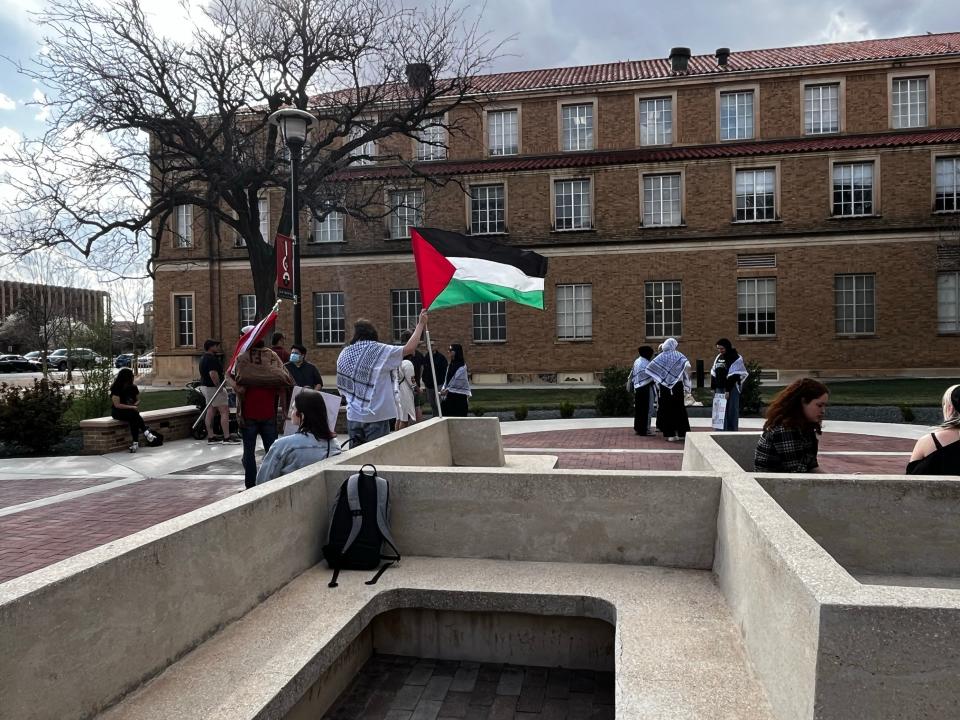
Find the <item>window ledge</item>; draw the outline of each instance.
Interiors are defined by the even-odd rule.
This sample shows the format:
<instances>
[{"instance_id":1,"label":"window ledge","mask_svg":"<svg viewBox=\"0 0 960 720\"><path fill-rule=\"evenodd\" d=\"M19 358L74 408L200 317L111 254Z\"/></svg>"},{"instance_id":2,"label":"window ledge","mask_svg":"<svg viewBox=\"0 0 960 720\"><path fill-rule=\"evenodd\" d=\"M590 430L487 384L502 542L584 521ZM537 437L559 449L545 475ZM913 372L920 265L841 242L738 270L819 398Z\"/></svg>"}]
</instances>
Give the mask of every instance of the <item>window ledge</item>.
<instances>
[{"instance_id":1,"label":"window ledge","mask_svg":"<svg viewBox=\"0 0 960 720\"><path fill-rule=\"evenodd\" d=\"M738 333L737 337L738 341L774 341L778 339L778 335L739 335Z\"/></svg>"},{"instance_id":2,"label":"window ledge","mask_svg":"<svg viewBox=\"0 0 960 720\"><path fill-rule=\"evenodd\" d=\"M844 131L833 131L829 132L816 133L808 132L804 132L803 137L810 138L830 137L834 137L842 135Z\"/></svg>"},{"instance_id":3,"label":"window ledge","mask_svg":"<svg viewBox=\"0 0 960 720\"><path fill-rule=\"evenodd\" d=\"M478 233L470 232L466 235L469 237L505 237L509 235L509 231L503 231L502 232L498 232Z\"/></svg>"},{"instance_id":4,"label":"window ledge","mask_svg":"<svg viewBox=\"0 0 960 720\"><path fill-rule=\"evenodd\" d=\"M658 341L662 342L671 337L677 340L678 344L682 341L682 335L667 335L663 336L645 336L645 341Z\"/></svg>"},{"instance_id":5,"label":"window ledge","mask_svg":"<svg viewBox=\"0 0 960 720\"><path fill-rule=\"evenodd\" d=\"M684 222L678 224L672 225L642 225L638 226L638 229L643 230L647 230L651 231L656 230L660 230L674 228L686 228L687 224Z\"/></svg>"},{"instance_id":6,"label":"window ledge","mask_svg":"<svg viewBox=\"0 0 960 720\"><path fill-rule=\"evenodd\" d=\"M641 143L638 147L642 149L646 148L657 149L661 149L674 147L675 143L671 141L672 142L667 143L657 144L647 144ZM647 175L659 174L661 173L651 172L646 171L642 174ZM668 172L666 172L661 174L672 174Z\"/></svg>"},{"instance_id":7,"label":"window ledge","mask_svg":"<svg viewBox=\"0 0 960 720\"><path fill-rule=\"evenodd\" d=\"M506 339L502 340L474 340L472 341L474 345L503 345L507 343Z\"/></svg>"},{"instance_id":8,"label":"window ledge","mask_svg":"<svg viewBox=\"0 0 960 720\"><path fill-rule=\"evenodd\" d=\"M591 338L559 338L555 339L554 344L558 345L574 343L592 343L594 338L590 337Z\"/></svg>"},{"instance_id":9,"label":"window ledge","mask_svg":"<svg viewBox=\"0 0 960 720\"><path fill-rule=\"evenodd\" d=\"M314 347L323 348L334 348L343 347L345 341L342 343L314 343Z\"/></svg>"},{"instance_id":10,"label":"window ledge","mask_svg":"<svg viewBox=\"0 0 960 720\"><path fill-rule=\"evenodd\" d=\"M783 222L781 218L775 218L771 219L749 220L732 220L731 223L733 225L742 225L765 224L777 224Z\"/></svg>"},{"instance_id":11,"label":"window ledge","mask_svg":"<svg viewBox=\"0 0 960 720\"><path fill-rule=\"evenodd\" d=\"M307 247L327 246L332 245L340 245L347 244L347 240L339 240L337 241L309 241L303 245Z\"/></svg>"},{"instance_id":12,"label":"window ledge","mask_svg":"<svg viewBox=\"0 0 960 720\"><path fill-rule=\"evenodd\" d=\"M571 149L561 148L560 152L566 154L573 154L593 152L597 149L595 148Z\"/></svg>"},{"instance_id":13,"label":"window ledge","mask_svg":"<svg viewBox=\"0 0 960 720\"><path fill-rule=\"evenodd\" d=\"M594 233L598 230L594 227L588 228L582 228L560 229L553 229L549 232L552 234L559 234L582 233Z\"/></svg>"},{"instance_id":14,"label":"window ledge","mask_svg":"<svg viewBox=\"0 0 960 720\"><path fill-rule=\"evenodd\" d=\"M841 340L852 340L875 339L879 339L876 333L863 333L859 334L853 333L855 334L836 334L834 339Z\"/></svg>"},{"instance_id":15,"label":"window ledge","mask_svg":"<svg viewBox=\"0 0 960 720\"><path fill-rule=\"evenodd\" d=\"M880 214L867 214L863 215L854 215L842 216L832 215L827 218L828 221L834 221L841 222L851 220L878 219L884 217Z\"/></svg>"},{"instance_id":16,"label":"window ledge","mask_svg":"<svg viewBox=\"0 0 960 720\"><path fill-rule=\"evenodd\" d=\"M748 142L758 140L758 138L754 137L750 137L748 138L729 138L727 139L719 138L718 142L722 144L727 143Z\"/></svg>"},{"instance_id":17,"label":"window ledge","mask_svg":"<svg viewBox=\"0 0 960 720\"><path fill-rule=\"evenodd\" d=\"M960 208L953 210L936 210L932 211L932 214L935 215L950 216L960 214Z\"/></svg>"}]
</instances>

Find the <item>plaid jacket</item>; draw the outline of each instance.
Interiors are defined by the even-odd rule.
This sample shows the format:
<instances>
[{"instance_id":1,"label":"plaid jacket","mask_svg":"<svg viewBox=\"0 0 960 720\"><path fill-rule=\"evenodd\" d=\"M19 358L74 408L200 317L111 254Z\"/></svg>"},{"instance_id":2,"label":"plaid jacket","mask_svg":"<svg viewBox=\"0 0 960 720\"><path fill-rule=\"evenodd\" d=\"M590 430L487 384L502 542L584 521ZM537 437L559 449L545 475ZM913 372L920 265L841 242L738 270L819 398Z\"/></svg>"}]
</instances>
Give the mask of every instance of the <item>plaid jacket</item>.
<instances>
[{"instance_id":1,"label":"plaid jacket","mask_svg":"<svg viewBox=\"0 0 960 720\"><path fill-rule=\"evenodd\" d=\"M808 473L818 466L817 458L818 448L818 439L814 430L803 430L776 426L764 432L757 446L755 454L755 471Z\"/></svg>"}]
</instances>

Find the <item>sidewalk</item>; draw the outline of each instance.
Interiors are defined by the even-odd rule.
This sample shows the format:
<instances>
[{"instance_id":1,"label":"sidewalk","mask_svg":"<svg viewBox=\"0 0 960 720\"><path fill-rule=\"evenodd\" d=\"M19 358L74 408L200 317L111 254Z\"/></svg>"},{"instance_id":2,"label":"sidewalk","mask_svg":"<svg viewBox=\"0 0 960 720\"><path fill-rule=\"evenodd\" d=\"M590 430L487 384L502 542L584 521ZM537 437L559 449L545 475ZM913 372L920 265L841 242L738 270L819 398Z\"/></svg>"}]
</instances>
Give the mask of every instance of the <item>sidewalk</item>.
<instances>
[{"instance_id":1,"label":"sidewalk","mask_svg":"<svg viewBox=\"0 0 960 720\"><path fill-rule=\"evenodd\" d=\"M244 488L240 445L208 445L206 441L182 440L168 443L160 448L143 448L138 454L116 453L100 456L6 459L0 472L0 583L233 495ZM640 437L633 432L631 418L596 418L505 422L500 425L506 452L557 455L560 469L676 470L681 466L683 446L657 437ZM820 451L821 466L836 473L902 473L915 440L929 430L920 426L827 421ZM708 431L708 418L691 418L694 431ZM757 432L760 419L742 419L741 429Z\"/></svg>"}]
</instances>

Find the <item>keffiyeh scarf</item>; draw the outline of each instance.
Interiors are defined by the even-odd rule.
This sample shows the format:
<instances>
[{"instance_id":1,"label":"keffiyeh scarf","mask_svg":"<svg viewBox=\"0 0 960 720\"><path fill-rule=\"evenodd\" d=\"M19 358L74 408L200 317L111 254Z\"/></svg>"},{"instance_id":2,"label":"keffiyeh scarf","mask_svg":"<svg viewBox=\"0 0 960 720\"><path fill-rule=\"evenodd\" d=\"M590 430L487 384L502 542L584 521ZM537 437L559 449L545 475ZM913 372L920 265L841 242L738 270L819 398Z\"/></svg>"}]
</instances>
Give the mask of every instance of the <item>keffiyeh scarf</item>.
<instances>
[{"instance_id":1,"label":"keffiyeh scarf","mask_svg":"<svg viewBox=\"0 0 960 720\"><path fill-rule=\"evenodd\" d=\"M390 346L375 341L367 340L357 342L347 347L341 352L337 362L337 388L349 399L358 400L363 408L369 407L372 401L376 382L382 370L390 349Z\"/></svg>"},{"instance_id":2,"label":"keffiyeh scarf","mask_svg":"<svg viewBox=\"0 0 960 720\"><path fill-rule=\"evenodd\" d=\"M465 365L461 365L455 372L448 382L447 381L442 389L457 394L465 395L469 397L472 395L468 378L467 369Z\"/></svg>"},{"instance_id":3,"label":"keffiyeh scarf","mask_svg":"<svg viewBox=\"0 0 960 720\"><path fill-rule=\"evenodd\" d=\"M668 388L672 389L683 376L685 367L688 361L684 355L676 350L677 341L671 338L663 343L664 351L655 357L645 369L646 374L651 377L658 383Z\"/></svg>"}]
</instances>

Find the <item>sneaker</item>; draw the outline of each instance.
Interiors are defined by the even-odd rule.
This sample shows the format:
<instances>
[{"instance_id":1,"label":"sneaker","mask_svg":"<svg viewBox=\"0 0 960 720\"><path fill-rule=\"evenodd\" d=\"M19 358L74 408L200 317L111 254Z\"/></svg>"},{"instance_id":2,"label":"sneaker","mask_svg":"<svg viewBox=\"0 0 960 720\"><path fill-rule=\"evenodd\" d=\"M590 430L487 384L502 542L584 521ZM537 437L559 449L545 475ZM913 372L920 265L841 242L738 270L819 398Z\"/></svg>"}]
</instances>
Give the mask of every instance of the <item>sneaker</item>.
<instances>
[{"instance_id":1,"label":"sneaker","mask_svg":"<svg viewBox=\"0 0 960 720\"><path fill-rule=\"evenodd\" d=\"M133 442L129 447L129 452L132 453L136 453L138 449L139 445L139 443L137 442Z\"/></svg>"},{"instance_id":2,"label":"sneaker","mask_svg":"<svg viewBox=\"0 0 960 720\"><path fill-rule=\"evenodd\" d=\"M232 434L227 437L224 440L225 443L233 444L237 444L241 443L241 439L238 435Z\"/></svg>"},{"instance_id":3,"label":"sneaker","mask_svg":"<svg viewBox=\"0 0 960 720\"><path fill-rule=\"evenodd\" d=\"M157 436L148 429L144 431L144 435L148 442L154 442Z\"/></svg>"},{"instance_id":4,"label":"sneaker","mask_svg":"<svg viewBox=\"0 0 960 720\"><path fill-rule=\"evenodd\" d=\"M224 437L215 435L207 438L208 444L220 443L224 442Z\"/></svg>"},{"instance_id":5,"label":"sneaker","mask_svg":"<svg viewBox=\"0 0 960 720\"><path fill-rule=\"evenodd\" d=\"M668 437L665 439L669 442L678 442L682 440L679 436L671 436L673 437Z\"/></svg>"}]
</instances>

